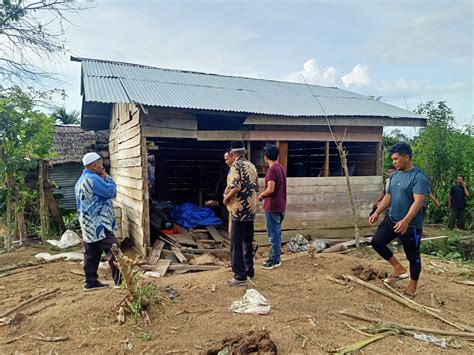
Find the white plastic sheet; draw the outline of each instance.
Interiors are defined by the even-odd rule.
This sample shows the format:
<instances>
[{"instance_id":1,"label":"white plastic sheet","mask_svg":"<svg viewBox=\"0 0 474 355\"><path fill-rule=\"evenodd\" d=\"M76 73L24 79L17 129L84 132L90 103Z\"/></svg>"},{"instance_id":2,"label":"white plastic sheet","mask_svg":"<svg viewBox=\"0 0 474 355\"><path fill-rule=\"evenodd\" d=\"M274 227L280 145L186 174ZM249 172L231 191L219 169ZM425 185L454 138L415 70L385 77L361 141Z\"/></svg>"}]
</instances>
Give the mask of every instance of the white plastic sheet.
<instances>
[{"instance_id":1,"label":"white plastic sheet","mask_svg":"<svg viewBox=\"0 0 474 355\"><path fill-rule=\"evenodd\" d=\"M69 248L78 245L83 241L81 239L74 231L68 230L67 231L63 233L60 240L47 240L48 243L58 248L63 249Z\"/></svg>"},{"instance_id":2,"label":"white plastic sheet","mask_svg":"<svg viewBox=\"0 0 474 355\"><path fill-rule=\"evenodd\" d=\"M414 333L413 335L415 339L429 343L435 345L444 349L448 349L448 343L446 339L441 339L429 334L418 334Z\"/></svg>"},{"instance_id":3,"label":"white plastic sheet","mask_svg":"<svg viewBox=\"0 0 474 355\"><path fill-rule=\"evenodd\" d=\"M254 289L248 289L243 297L232 304L229 309L235 313L244 314L258 314L262 315L270 313L271 306L270 302L262 295Z\"/></svg>"},{"instance_id":4,"label":"white plastic sheet","mask_svg":"<svg viewBox=\"0 0 474 355\"><path fill-rule=\"evenodd\" d=\"M70 261L81 261L85 258L83 253L73 252L65 252L67 253L63 253L52 255L49 253L40 253L35 255L35 258L39 260L43 260L47 262L64 259Z\"/></svg>"}]
</instances>

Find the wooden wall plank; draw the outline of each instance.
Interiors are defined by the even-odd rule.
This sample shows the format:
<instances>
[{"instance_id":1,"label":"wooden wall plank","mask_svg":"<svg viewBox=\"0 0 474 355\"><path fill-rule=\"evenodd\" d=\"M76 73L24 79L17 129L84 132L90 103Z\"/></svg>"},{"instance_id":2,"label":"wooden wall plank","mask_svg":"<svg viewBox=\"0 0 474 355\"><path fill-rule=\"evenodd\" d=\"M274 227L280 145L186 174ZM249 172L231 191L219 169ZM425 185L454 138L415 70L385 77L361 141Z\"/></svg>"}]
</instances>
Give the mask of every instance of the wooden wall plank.
<instances>
[{"instance_id":1,"label":"wooden wall plank","mask_svg":"<svg viewBox=\"0 0 474 355\"><path fill-rule=\"evenodd\" d=\"M173 128L163 128L146 125L142 126L143 137L147 137L174 138L184 138L197 139L197 131L185 130Z\"/></svg>"},{"instance_id":2,"label":"wooden wall plank","mask_svg":"<svg viewBox=\"0 0 474 355\"><path fill-rule=\"evenodd\" d=\"M122 150L121 151L119 146L118 148L118 154L117 159L120 159L118 160L133 158L142 156L141 155L141 146L139 145L132 148Z\"/></svg>"},{"instance_id":3,"label":"wooden wall plank","mask_svg":"<svg viewBox=\"0 0 474 355\"><path fill-rule=\"evenodd\" d=\"M135 167L139 167L142 165L142 161L140 157L124 159L118 159L118 155L115 155L113 159L111 157L111 167L120 169L123 168Z\"/></svg>"}]
</instances>

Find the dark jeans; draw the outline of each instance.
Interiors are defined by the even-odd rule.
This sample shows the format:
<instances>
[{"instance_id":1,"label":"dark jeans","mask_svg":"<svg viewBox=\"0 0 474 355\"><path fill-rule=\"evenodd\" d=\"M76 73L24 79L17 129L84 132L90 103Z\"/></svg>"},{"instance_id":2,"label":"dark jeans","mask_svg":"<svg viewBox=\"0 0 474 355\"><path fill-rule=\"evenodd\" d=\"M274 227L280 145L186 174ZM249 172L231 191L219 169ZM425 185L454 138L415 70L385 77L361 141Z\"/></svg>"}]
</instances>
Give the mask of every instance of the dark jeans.
<instances>
[{"instance_id":1,"label":"dark jeans","mask_svg":"<svg viewBox=\"0 0 474 355\"><path fill-rule=\"evenodd\" d=\"M280 213L266 212L265 215L265 219L268 237L271 245L270 252L269 260L270 260L276 263L280 263L281 253L281 228L284 217L284 214Z\"/></svg>"},{"instance_id":2,"label":"dark jeans","mask_svg":"<svg viewBox=\"0 0 474 355\"><path fill-rule=\"evenodd\" d=\"M255 272L254 271L253 250L252 243L254 235L254 221L231 221L231 258L232 270L234 274L234 278L238 280L245 280L249 277L253 277Z\"/></svg>"},{"instance_id":3,"label":"dark jeans","mask_svg":"<svg viewBox=\"0 0 474 355\"><path fill-rule=\"evenodd\" d=\"M393 229L396 223L391 220L387 215L378 227L372 239L371 243L374 250L387 261L393 256L392 251L386 245L398 237L400 237L403 245L406 256L410 264L410 279L417 281L421 272L421 268L420 245L422 233L422 229L408 228L406 233L402 235L398 233L395 233Z\"/></svg>"},{"instance_id":4,"label":"dark jeans","mask_svg":"<svg viewBox=\"0 0 474 355\"><path fill-rule=\"evenodd\" d=\"M465 228L465 208L460 209L456 208L450 208L450 214L449 218L448 227L449 229L453 229L457 221L457 228L464 230Z\"/></svg>"},{"instance_id":5,"label":"dark jeans","mask_svg":"<svg viewBox=\"0 0 474 355\"><path fill-rule=\"evenodd\" d=\"M84 243L85 252L84 253L84 270L87 284L92 284L98 281L98 276L97 271L101 258L102 251L106 253L114 282L115 285L120 285L121 281L121 276L120 271L116 265L114 264L115 258L111 250L113 244L119 245L114 234L106 230L106 238L94 243Z\"/></svg>"}]
</instances>

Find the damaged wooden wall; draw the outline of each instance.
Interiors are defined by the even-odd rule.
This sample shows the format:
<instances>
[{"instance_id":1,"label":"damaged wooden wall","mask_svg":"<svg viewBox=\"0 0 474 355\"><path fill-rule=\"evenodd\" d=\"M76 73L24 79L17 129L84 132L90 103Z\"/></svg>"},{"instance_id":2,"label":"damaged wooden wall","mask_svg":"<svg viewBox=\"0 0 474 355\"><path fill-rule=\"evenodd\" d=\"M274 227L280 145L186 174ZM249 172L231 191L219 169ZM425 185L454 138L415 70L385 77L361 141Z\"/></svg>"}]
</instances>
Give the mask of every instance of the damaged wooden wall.
<instances>
[{"instance_id":1,"label":"damaged wooden wall","mask_svg":"<svg viewBox=\"0 0 474 355\"><path fill-rule=\"evenodd\" d=\"M146 154L146 147L140 123L140 110L135 104L114 104L111 115L109 146L111 165L111 175L117 186L117 196L114 202L122 208L122 234L133 239L135 245L141 253L146 254L146 248L150 243L148 209L148 190Z\"/></svg>"},{"instance_id":2,"label":"damaged wooden wall","mask_svg":"<svg viewBox=\"0 0 474 355\"><path fill-rule=\"evenodd\" d=\"M347 238L353 234L353 223L352 214L345 177L311 177L307 178L287 178L287 210L283 224L283 229L291 232L283 233L292 236L297 233L303 234L311 234L314 238L319 236ZM382 191L382 176L350 177L352 191L354 196L359 224L363 233L372 231L368 222L369 214L371 210L371 204ZM266 231L263 213L259 213L255 222L255 231ZM261 178L260 185L265 184Z\"/></svg>"}]
</instances>

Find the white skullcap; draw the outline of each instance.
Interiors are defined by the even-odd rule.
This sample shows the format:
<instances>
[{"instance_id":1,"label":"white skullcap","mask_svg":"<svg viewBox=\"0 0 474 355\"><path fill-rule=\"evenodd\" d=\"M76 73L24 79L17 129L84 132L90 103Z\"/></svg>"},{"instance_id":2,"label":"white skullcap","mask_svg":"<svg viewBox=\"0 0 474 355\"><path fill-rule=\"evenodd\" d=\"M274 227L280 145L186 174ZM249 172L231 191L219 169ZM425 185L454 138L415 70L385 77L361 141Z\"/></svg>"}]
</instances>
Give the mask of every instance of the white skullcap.
<instances>
[{"instance_id":1,"label":"white skullcap","mask_svg":"<svg viewBox=\"0 0 474 355\"><path fill-rule=\"evenodd\" d=\"M102 158L95 152L91 152L86 154L85 154L82 160L83 161L83 165L86 166Z\"/></svg>"}]
</instances>

